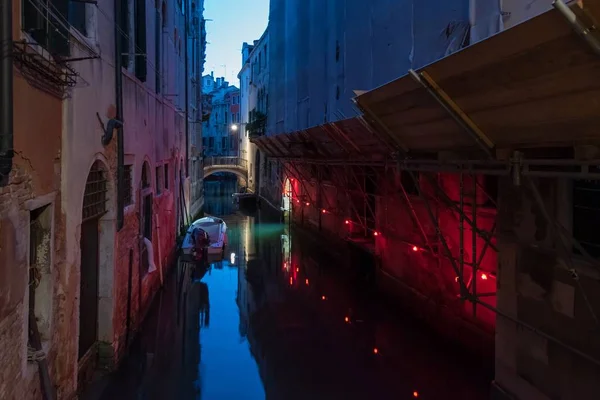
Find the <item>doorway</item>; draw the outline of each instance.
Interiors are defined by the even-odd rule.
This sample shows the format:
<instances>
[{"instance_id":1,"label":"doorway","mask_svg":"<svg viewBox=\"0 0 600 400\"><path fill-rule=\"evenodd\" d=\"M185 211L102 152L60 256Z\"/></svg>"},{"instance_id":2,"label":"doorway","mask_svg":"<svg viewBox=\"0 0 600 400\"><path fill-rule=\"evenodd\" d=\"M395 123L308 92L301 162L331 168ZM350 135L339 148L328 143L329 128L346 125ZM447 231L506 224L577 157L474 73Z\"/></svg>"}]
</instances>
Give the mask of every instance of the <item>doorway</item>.
<instances>
[{"instance_id":1,"label":"doorway","mask_svg":"<svg viewBox=\"0 0 600 400\"><path fill-rule=\"evenodd\" d=\"M81 262L80 285L80 308L79 329L80 333L79 340L79 351L78 355L79 359L83 358L96 342L97 338L98 302L97 301L98 294L99 246L99 229L98 218L94 218L83 222L81 226Z\"/></svg>"},{"instance_id":2,"label":"doorway","mask_svg":"<svg viewBox=\"0 0 600 400\"><path fill-rule=\"evenodd\" d=\"M78 355L79 361L88 355L94 365L97 359L98 321L99 278L99 259L100 253L99 220L107 211L107 175L100 162L96 161L90 170L86 183L83 201L80 247L81 252L80 275L79 334L79 348Z\"/></svg>"}]
</instances>

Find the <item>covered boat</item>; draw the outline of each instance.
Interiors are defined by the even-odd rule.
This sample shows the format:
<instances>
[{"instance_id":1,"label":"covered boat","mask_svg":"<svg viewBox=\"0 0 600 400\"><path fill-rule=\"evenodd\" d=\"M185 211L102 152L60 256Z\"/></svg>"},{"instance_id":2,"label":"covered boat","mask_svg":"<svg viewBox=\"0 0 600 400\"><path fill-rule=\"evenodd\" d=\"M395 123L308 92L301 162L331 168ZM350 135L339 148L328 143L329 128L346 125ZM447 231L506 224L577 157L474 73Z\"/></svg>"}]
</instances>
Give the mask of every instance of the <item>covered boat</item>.
<instances>
[{"instance_id":1,"label":"covered boat","mask_svg":"<svg viewBox=\"0 0 600 400\"><path fill-rule=\"evenodd\" d=\"M216 217L208 216L197 220L190 225L187 232L182 245L183 254L185 258L193 258L195 261L201 259L205 248L208 254L222 254L223 250L227 243L226 223L221 219Z\"/></svg>"}]
</instances>

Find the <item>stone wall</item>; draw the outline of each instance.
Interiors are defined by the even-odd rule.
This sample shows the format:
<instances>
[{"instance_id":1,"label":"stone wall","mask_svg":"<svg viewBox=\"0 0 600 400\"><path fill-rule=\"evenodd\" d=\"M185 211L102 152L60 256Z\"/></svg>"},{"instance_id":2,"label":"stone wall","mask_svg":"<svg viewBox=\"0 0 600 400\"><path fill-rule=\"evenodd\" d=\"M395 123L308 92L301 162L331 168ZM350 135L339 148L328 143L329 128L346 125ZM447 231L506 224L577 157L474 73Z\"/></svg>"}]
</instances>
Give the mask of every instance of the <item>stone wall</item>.
<instances>
[{"instance_id":1,"label":"stone wall","mask_svg":"<svg viewBox=\"0 0 600 400\"><path fill-rule=\"evenodd\" d=\"M593 317L600 309L600 274L597 268L562 244L550 222L544 217L526 180L517 188L509 178L501 180L500 191L498 244L500 248L498 298L498 309L509 318L498 316L496 339L496 384L519 399L593 399L600 393L600 366L575 353L580 352L590 359L600 360L600 327ZM543 179L535 182L551 218L562 223L570 235L572 227L568 217L573 205L569 195L572 189L570 182L562 179ZM539 331L534 332L522 323ZM573 267L577 274L570 272Z\"/></svg>"}]
</instances>

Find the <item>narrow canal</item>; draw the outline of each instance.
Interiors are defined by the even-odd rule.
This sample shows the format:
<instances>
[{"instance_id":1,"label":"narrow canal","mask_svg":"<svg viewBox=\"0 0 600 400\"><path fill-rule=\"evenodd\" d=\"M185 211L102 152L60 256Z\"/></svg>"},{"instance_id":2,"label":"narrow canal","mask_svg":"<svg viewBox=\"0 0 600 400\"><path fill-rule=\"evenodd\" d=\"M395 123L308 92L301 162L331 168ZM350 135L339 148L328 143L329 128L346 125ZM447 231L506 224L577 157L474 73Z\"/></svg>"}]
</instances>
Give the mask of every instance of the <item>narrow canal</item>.
<instances>
[{"instance_id":1,"label":"narrow canal","mask_svg":"<svg viewBox=\"0 0 600 400\"><path fill-rule=\"evenodd\" d=\"M249 214L238 211L230 199L237 185L226 182L206 182L206 213L223 217L228 224L229 244L223 260L192 270L180 265L154 303L143 329L122 367L95 397L103 399L250 399L462 399L488 399L492 372L488 361L470 355L432 333L420 323L380 299L359 256L347 253L330 253L306 234L279 223L269 222L262 214L264 210Z\"/></svg>"}]
</instances>

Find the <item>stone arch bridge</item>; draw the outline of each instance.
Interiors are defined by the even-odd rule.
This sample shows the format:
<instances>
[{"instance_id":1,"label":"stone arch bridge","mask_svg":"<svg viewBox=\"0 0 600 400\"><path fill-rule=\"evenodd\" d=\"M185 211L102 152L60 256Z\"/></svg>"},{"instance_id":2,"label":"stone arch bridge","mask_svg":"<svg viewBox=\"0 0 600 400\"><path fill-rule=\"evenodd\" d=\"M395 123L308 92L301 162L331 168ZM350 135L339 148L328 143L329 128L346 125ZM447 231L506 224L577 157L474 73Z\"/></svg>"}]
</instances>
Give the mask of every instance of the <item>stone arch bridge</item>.
<instances>
[{"instance_id":1,"label":"stone arch bridge","mask_svg":"<svg viewBox=\"0 0 600 400\"><path fill-rule=\"evenodd\" d=\"M204 177L207 177L213 174L223 172L232 173L239 177L244 179L247 183L248 179L248 162L246 159L239 157L223 157L218 156L214 157L206 157L204 161Z\"/></svg>"}]
</instances>

